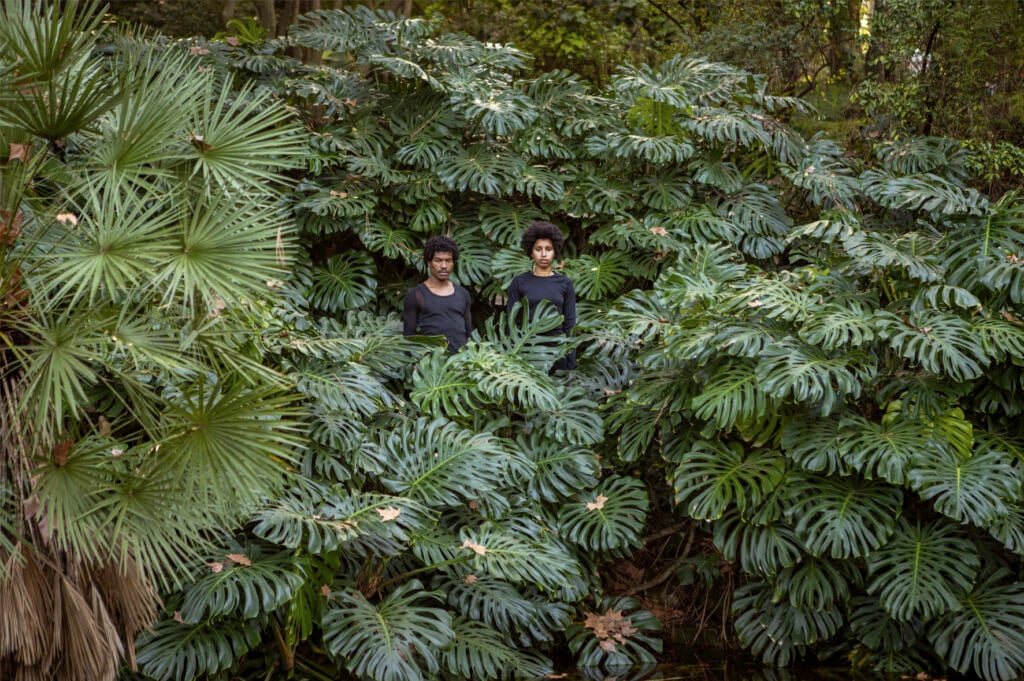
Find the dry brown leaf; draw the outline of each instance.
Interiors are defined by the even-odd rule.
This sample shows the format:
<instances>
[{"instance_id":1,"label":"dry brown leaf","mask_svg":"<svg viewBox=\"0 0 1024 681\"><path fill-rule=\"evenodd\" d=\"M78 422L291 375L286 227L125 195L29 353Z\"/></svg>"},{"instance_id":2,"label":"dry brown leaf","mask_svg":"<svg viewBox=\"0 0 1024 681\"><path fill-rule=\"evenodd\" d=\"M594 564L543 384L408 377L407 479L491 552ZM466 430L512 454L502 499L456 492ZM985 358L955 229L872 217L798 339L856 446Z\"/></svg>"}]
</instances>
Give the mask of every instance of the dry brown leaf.
<instances>
[{"instance_id":1,"label":"dry brown leaf","mask_svg":"<svg viewBox=\"0 0 1024 681\"><path fill-rule=\"evenodd\" d=\"M479 544L473 542L469 539L465 539L463 545L459 548L469 548L473 551L479 555L485 555L487 551L485 547Z\"/></svg>"},{"instance_id":2,"label":"dry brown leaf","mask_svg":"<svg viewBox=\"0 0 1024 681\"><path fill-rule=\"evenodd\" d=\"M463 581L468 584L472 584L477 583L478 579L475 574L470 574L465 577Z\"/></svg>"},{"instance_id":3,"label":"dry brown leaf","mask_svg":"<svg viewBox=\"0 0 1024 681\"><path fill-rule=\"evenodd\" d=\"M401 509L396 507L389 507L381 509L379 507L376 511L380 514L382 522L387 522L395 519L401 514Z\"/></svg>"},{"instance_id":4,"label":"dry brown leaf","mask_svg":"<svg viewBox=\"0 0 1024 681\"><path fill-rule=\"evenodd\" d=\"M654 234L660 236L664 236L668 235L668 231L663 227L659 226L649 228L649 231Z\"/></svg>"},{"instance_id":5,"label":"dry brown leaf","mask_svg":"<svg viewBox=\"0 0 1024 681\"><path fill-rule=\"evenodd\" d=\"M231 553L233 554L226 554L226 558L230 561L240 565L247 566L252 566L252 561L248 557L243 554Z\"/></svg>"},{"instance_id":6,"label":"dry brown leaf","mask_svg":"<svg viewBox=\"0 0 1024 681\"><path fill-rule=\"evenodd\" d=\"M587 510L591 511L603 509L605 503L609 498L603 495L598 495L594 502L587 502Z\"/></svg>"},{"instance_id":7,"label":"dry brown leaf","mask_svg":"<svg viewBox=\"0 0 1024 681\"><path fill-rule=\"evenodd\" d=\"M223 563L217 562L212 562L207 564L213 573L219 573L223 571L224 567Z\"/></svg>"},{"instance_id":8,"label":"dry brown leaf","mask_svg":"<svg viewBox=\"0 0 1024 681\"><path fill-rule=\"evenodd\" d=\"M613 641L609 640L601 640L599 643L600 648L605 651L611 653L615 651L616 645Z\"/></svg>"},{"instance_id":9,"label":"dry brown leaf","mask_svg":"<svg viewBox=\"0 0 1024 681\"><path fill-rule=\"evenodd\" d=\"M329 585L325 584L323 585L322 585L320 590L321 594L325 597L329 597L331 594L331 588Z\"/></svg>"},{"instance_id":10,"label":"dry brown leaf","mask_svg":"<svg viewBox=\"0 0 1024 681\"><path fill-rule=\"evenodd\" d=\"M175 611L173 616L173 620L179 624L184 623L183 617L180 611Z\"/></svg>"},{"instance_id":11,"label":"dry brown leaf","mask_svg":"<svg viewBox=\"0 0 1024 681\"><path fill-rule=\"evenodd\" d=\"M71 449L74 441L72 440L66 440L55 445L53 452L54 460L57 466L62 466L66 464Z\"/></svg>"},{"instance_id":12,"label":"dry brown leaf","mask_svg":"<svg viewBox=\"0 0 1024 681\"><path fill-rule=\"evenodd\" d=\"M9 161L19 160L28 161L31 148L31 144L21 143L16 143L12 142L10 145Z\"/></svg>"},{"instance_id":13,"label":"dry brown leaf","mask_svg":"<svg viewBox=\"0 0 1024 681\"><path fill-rule=\"evenodd\" d=\"M58 213L55 217L55 219L63 224L70 225L74 226L78 224L78 219L77 215L71 212L64 212L62 213Z\"/></svg>"}]
</instances>

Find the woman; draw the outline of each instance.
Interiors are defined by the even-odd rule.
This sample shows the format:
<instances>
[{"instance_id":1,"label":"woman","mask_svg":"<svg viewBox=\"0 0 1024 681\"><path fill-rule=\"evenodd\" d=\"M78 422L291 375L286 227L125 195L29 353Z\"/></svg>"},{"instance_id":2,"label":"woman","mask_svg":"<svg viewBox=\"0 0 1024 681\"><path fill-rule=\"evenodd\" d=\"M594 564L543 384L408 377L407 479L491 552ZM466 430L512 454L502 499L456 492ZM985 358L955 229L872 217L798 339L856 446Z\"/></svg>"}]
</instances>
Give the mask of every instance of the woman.
<instances>
[{"instance_id":1,"label":"woman","mask_svg":"<svg viewBox=\"0 0 1024 681\"><path fill-rule=\"evenodd\" d=\"M565 239L558 227L546 221L535 221L523 232L521 243L524 251L533 261L532 271L517 275L509 287L507 306L509 314L517 302L525 300L528 305L531 320L541 301L547 300L562 317L562 325L546 334L570 336L576 321L576 299L573 284L568 277L553 270L554 263L563 250ZM558 360L552 370L576 369L575 349L568 355Z\"/></svg>"}]
</instances>

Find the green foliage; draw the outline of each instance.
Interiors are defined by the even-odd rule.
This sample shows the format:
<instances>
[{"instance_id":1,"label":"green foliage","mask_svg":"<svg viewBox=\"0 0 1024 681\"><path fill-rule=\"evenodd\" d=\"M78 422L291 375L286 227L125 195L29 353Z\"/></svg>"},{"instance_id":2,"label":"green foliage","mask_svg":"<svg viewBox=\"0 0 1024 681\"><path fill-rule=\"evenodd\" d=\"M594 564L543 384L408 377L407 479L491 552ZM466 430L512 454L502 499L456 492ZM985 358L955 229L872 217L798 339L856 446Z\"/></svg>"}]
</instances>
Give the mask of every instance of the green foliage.
<instances>
[{"instance_id":1,"label":"green foliage","mask_svg":"<svg viewBox=\"0 0 1024 681\"><path fill-rule=\"evenodd\" d=\"M168 617L137 642L141 671L155 678L187 679L311 661L331 674L377 679L530 677L549 673L551 651L565 643L580 666L611 670L658 659L657 619L603 580L607 559L628 558L677 513L688 547L715 547L663 572L723 593L741 642L772 665L843 649L868 665L908 670L941 660L955 670L1001 681L1020 673L1024 644L1012 631L1024 613L1017 582L1024 542L1020 497L1024 276L1020 261L1024 209L1017 195L988 198L969 186L963 149L937 137L906 139L858 162L826 137L804 139L786 123L809 109L801 100L770 95L766 78L690 55L605 70L601 90L564 71L528 75L528 54L441 30L441 20L401 17L355 5L308 15L278 40L250 31L238 44L117 39L93 53L92 18L6 11L1 141L15 144L0 168L0 339L4 341L2 443L0 541L52 527L53 561L107 559L165 582ZM401 337L396 317L404 290L421 277L421 242L436 233L452 235L462 248L456 278L474 298L474 333L460 353L447 354L442 338ZM541 217L562 227L568 241L559 265L578 291L580 322L573 338L551 335L558 317L501 312L508 281L531 265L517 245L525 226ZM843 18L818 2L786 7L822 30ZM576 37L564 49L586 53L577 27L554 21L537 29ZM551 374L555 361L574 350L579 368ZM306 49L320 64L291 58Z\"/></svg>"}]
</instances>

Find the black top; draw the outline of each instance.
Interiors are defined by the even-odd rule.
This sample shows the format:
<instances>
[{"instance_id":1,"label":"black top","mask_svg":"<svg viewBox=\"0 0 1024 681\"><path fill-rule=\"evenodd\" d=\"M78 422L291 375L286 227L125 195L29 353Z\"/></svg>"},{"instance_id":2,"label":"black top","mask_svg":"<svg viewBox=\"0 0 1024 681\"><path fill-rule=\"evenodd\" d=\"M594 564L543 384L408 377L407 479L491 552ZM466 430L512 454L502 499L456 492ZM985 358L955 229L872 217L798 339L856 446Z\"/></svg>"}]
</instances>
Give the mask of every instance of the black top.
<instances>
[{"instance_id":1,"label":"black top","mask_svg":"<svg viewBox=\"0 0 1024 681\"><path fill-rule=\"evenodd\" d=\"M470 295L464 287L454 286L454 291L451 295L443 296L434 293L422 282L407 292L404 300L403 317L403 332L405 336L418 335L442 335L447 338L449 351L454 352L465 345L472 330Z\"/></svg>"},{"instance_id":2,"label":"black top","mask_svg":"<svg viewBox=\"0 0 1024 681\"><path fill-rule=\"evenodd\" d=\"M535 275L531 272L526 272L517 276L509 286L507 308L510 313L516 303L524 299L528 300L530 317L532 321L535 311L543 300L548 300L563 318L562 327L551 330L547 335L570 335L576 323L576 297L572 281L565 275L557 273L544 277ZM575 350L555 364L555 368L575 369Z\"/></svg>"}]
</instances>

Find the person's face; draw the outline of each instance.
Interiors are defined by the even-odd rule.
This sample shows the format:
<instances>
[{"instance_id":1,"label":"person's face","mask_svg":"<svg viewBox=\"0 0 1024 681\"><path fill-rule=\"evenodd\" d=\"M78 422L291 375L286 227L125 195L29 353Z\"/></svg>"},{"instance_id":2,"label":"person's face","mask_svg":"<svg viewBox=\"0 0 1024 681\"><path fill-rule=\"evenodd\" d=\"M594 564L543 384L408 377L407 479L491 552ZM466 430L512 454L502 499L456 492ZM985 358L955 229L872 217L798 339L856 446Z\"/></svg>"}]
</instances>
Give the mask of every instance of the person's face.
<instances>
[{"instance_id":1,"label":"person's face","mask_svg":"<svg viewBox=\"0 0 1024 681\"><path fill-rule=\"evenodd\" d=\"M451 252L437 251L427 263L430 277L439 281L447 281L450 277L454 264L454 259Z\"/></svg>"},{"instance_id":2,"label":"person's face","mask_svg":"<svg viewBox=\"0 0 1024 681\"><path fill-rule=\"evenodd\" d=\"M551 239L537 239L533 245L531 253L531 258L536 266L545 269L551 267L555 257L555 250Z\"/></svg>"}]
</instances>

